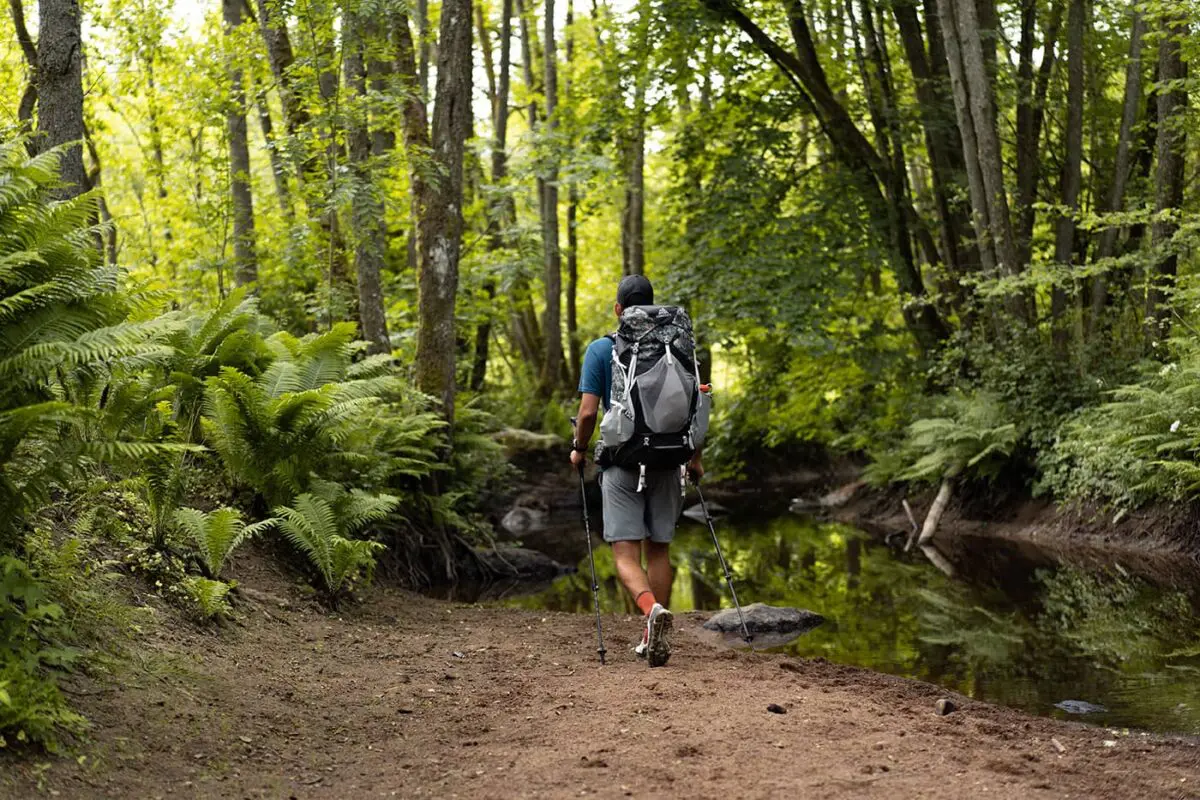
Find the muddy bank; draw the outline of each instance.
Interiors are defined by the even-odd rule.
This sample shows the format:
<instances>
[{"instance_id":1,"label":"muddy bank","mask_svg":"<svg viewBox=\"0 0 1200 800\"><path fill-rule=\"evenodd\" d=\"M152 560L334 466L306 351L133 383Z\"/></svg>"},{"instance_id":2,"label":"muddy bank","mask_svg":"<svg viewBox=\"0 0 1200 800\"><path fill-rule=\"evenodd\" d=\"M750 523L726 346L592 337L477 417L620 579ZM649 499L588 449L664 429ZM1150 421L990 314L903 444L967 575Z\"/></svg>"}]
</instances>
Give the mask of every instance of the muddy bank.
<instances>
[{"instance_id":1,"label":"muddy bank","mask_svg":"<svg viewBox=\"0 0 1200 800\"><path fill-rule=\"evenodd\" d=\"M79 703L96 724L84 759L7 760L0 771L0 798L26 798L39 790L60 797L565 797L697 797L956 798L984 795L1006 798L1198 796L1200 748L1195 740L1107 730L1038 718L948 693L931 685L824 662L731 651L708 644L696 634L703 614L680 619L677 652L668 667L652 671L625 649L639 627L630 616L605 616L611 659L605 668L595 662L592 620L586 616L489 608L441 602L397 591L375 590L364 605L331 616L296 593L289 578L267 565L242 562L235 571L242 584L286 603L247 600L238 624L213 632L164 617L139 644L137 667L108 681L77 685ZM935 708L939 699L950 698L958 710L941 717Z\"/></svg>"},{"instance_id":2,"label":"muddy bank","mask_svg":"<svg viewBox=\"0 0 1200 800\"><path fill-rule=\"evenodd\" d=\"M1155 506L1124 514L1085 505L1061 507L1051 502L1024 498L1008 498L1004 503L982 504L976 499L952 503L943 516L932 544L954 562L957 549L982 546L990 539L1015 545L1028 559L1053 559L1086 568L1102 569L1116 566L1156 584L1185 588L1200 586L1200 508L1195 505ZM839 507L827 509L827 517L882 537L907 536L912 526L900 503L904 496L899 490L880 491L863 488ZM919 523L934 497L931 490L907 497Z\"/></svg>"}]
</instances>

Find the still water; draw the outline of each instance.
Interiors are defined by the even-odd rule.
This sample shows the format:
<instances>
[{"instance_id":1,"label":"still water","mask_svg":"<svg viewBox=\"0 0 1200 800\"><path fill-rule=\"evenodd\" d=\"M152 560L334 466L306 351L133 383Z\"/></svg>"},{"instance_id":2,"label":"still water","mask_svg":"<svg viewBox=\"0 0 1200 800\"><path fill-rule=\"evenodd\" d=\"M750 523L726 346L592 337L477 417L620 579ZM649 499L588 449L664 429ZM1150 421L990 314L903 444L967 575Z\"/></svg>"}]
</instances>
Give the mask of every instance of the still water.
<instances>
[{"instance_id":1,"label":"still water","mask_svg":"<svg viewBox=\"0 0 1200 800\"><path fill-rule=\"evenodd\" d=\"M827 624L774 651L850 664L939 684L975 698L1016 707L1040 715L1075 719L1101 725L1200 735L1200 577L1191 563L1160 571L1101 556L1078 558L984 540L956 539L938 568L921 552L904 553L849 527L788 515L768 520L723 519L716 522L721 545L735 573L740 600L806 608L827 617ZM707 528L683 519L673 549L677 571L671 602L673 611L710 610L730 605ZM498 600L511 606L589 613L592 609L586 555L575 572L535 594ZM631 601L619 588L608 548L596 549L602 609L633 612ZM1081 701L1106 710L1072 715L1055 706L1064 701ZM582 532L572 535L582 548Z\"/></svg>"}]
</instances>

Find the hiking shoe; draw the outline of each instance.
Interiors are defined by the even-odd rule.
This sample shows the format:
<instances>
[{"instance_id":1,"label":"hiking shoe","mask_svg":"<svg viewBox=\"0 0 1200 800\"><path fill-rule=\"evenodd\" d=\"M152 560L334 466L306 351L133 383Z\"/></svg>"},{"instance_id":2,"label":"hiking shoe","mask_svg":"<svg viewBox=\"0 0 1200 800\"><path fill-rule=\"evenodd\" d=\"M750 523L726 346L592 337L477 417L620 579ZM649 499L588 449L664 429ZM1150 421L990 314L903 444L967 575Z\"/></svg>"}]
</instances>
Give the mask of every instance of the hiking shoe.
<instances>
[{"instance_id":1,"label":"hiking shoe","mask_svg":"<svg viewBox=\"0 0 1200 800\"><path fill-rule=\"evenodd\" d=\"M643 635L639 643L632 648L632 650L637 657L643 659L647 658L648 642L648 628L643 630Z\"/></svg>"},{"instance_id":2,"label":"hiking shoe","mask_svg":"<svg viewBox=\"0 0 1200 800\"><path fill-rule=\"evenodd\" d=\"M652 608L647 618L646 650L649 667L658 667L666 664L671 654L671 646L670 639L673 627L673 614L657 602Z\"/></svg>"}]
</instances>

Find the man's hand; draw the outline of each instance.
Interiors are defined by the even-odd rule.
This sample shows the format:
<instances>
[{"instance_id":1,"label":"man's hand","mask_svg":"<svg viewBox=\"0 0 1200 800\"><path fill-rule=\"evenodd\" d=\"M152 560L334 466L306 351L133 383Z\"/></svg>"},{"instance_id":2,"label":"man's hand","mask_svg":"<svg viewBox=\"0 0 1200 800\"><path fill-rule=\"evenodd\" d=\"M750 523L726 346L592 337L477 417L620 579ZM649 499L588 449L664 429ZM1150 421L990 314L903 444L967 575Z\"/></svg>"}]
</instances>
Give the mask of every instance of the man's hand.
<instances>
[{"instance_id":1,"label":"man's hand","mask_svg":"<svg viewBox=\"0 0 1200 800\"><path fill-rule=\"evenodd\" d=\"M577 469L582 468L586 463L586 454L577 450L572 450L570 454L570 461L573 467Z\"/></svg>"},{"instance_id":2,"label":"man's hand","mask_svg":"<svg viewBox=\"0 0 1200 800\"><path fill-rule=\"evenodd\" d=\"M687 465L687 472L693 483L698 483L705 473L702 461L701 455L698 451Z\"/></svg>"}]
</instances>

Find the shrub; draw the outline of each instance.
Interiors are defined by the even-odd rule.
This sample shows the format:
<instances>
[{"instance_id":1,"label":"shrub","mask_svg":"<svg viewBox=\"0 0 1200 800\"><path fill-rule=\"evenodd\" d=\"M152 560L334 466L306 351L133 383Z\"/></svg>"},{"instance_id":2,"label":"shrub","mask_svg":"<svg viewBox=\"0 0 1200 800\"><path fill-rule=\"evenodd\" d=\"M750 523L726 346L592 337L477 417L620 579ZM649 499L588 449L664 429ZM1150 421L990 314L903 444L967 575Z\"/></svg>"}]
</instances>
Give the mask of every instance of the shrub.
<instances>
[{"instance_id":1,"label":"shrub","mask_svg":"<svg viewBox=\"0 0 1200 800\"><path fill-rule=\"evenodd\" d=\"M234 509L223 508L207 513L191 508L177 509L174 517L176 526L186 535L211 578L218 578L231 553L246 541L276 525L279 521L274 518L248 525L243 520L240 512Z\"/></svg>"},{"instance_id":2,"label":"shrub","mask_svg":"<svg viewBox=\"0 0 1200 800\"><path fill-rule=\"evenodd\" d=\"M381 543L350 538L369 523L385 518L395 507L398 499L389 495L373 496L360 491L345 492L339 489L327 490L324 497L306 493L297 497L292 506L277 507L274 512L280 517L279 526L287 539L306 556L321 578L327 598L335 605L360 573L370 574L375 562L375 554L384 547Z\"/></svg>"}]
</instances>

